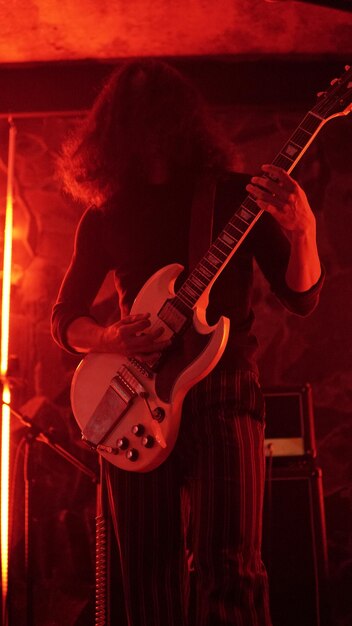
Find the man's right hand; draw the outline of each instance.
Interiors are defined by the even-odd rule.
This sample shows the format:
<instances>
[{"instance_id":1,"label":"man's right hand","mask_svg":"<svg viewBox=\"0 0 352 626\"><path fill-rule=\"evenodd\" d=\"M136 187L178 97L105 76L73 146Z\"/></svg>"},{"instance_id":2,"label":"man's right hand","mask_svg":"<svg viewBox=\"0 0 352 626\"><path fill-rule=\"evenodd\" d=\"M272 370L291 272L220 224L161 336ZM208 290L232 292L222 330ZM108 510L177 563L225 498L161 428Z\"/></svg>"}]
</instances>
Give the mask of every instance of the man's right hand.
<instances>
[{"instance_id":1,"label":"man's right hand","mask_svg":"<svg viewBox=\"0 0 352 626\"><path fill-rule=\"evenodd\" d=\"M161 326L152 330L149 313L128 315L117 322L105 327L101 326L93 319L89 317L80 317L72 321L67 330L67 340L70 346L81 353L100 352L118 353L130 357L152 360L159 357L162 350L170 345L170 340L161 340L164 330Z\"/></svg>"},{"instance_id":2,"label":"man's right hand","mask_svg":"<svg viewBox=\"0 0 352 626\"><path fill-rule=\"evenodd\" d=\"M147 357L152 359L158 357L163 349L170 345L170 340L159 340L165 330L161 327L154 330L150 329L151 324L150 319L150 313L142 314L128 315L119 321L103 329L101 337L101 344L98 351L107 352L114 352L122 354L128 357L136 357L143 360Z\"/></svg>"}]
</instances>

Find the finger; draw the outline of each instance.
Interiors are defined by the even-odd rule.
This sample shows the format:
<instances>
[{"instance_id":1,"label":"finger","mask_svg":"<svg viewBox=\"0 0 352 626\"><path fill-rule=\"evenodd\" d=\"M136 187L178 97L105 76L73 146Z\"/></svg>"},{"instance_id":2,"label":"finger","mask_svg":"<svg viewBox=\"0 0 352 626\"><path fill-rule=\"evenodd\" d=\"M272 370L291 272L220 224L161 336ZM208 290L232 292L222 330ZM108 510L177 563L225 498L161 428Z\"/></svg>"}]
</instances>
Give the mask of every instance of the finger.
<instances>
[{"instance_id":1,"label":"finger","mask_svg":"<svg viewBox=\"0 0 352 626\"><path fill-rule=\"evenodd\" d=\"M139 350L142 352L154 350L161 350L171 344L171 339L165 339L162 341L158 341L158 337L154 337L153 333L147 332L149 333L143 333L128 337L128 341L129 345L134 351Z\"/></svg>"},{"instance_id":2,"label":"finger","mask_svg":"<svg viewBox=\"0 0 352 626\"><path fill-rule=\"evenodd\" d=\"M153 331L151 330L149 334L155 339L156 339L162 335L165 331L166 330L162 327L158 327L157 329Z\"/></svg>"},{"instance_id":3,"label":"finger","mask_svg":"<svg viewBox=\"0 0 352 626\"><path fill-rule=\"evenodd\" d=\"M271 204L267 204L264 206L260 208L262 208L269 213L281 224L283 224L284 218L283 213L278 208Z\"/></svg>"},{"instance_id":4,"label":"finger","mask_svg":"<svg viewBox=\"0 0 352 626\"><path fill-rule=\"evenodd\" d=\"M264 172L268 174L274 181L278 181L282 183L286 183L290 186L290 190L295 189L296 183L288 173L283 169L272 164L264 164L261 168Z\"/></svg>"},{"instance_id":5,"label":"finger","mask_svg":"<svg viewBox=\"0 0 352 626\"><path fill-rule=\"evenodd\" d=\"M145 320L150 318L150 313L141 313L139 314L134 314L128 315L122 318L119 322L121 324L130 324L141 320Z\"/></svg>"},{"instance_id":6,"label":"finger","mask_svg":"<svg viewBox=\"0 0 352 626\"><path fill-rule=\"evenodd\" d=\"M268 191L265 191L259 187L249 184L246 187L247 191L254 197L256 202L260 208L267 208L261 204L266 205L268 204L273 205L281 208L285 203L283 199L276 194L269 193Z\"/></svg>"},{"instance_id":7,"label":"finger","mask_svg":"<svg viewBox=\"0 0 352 626\"><path fill-rule=\"evenodd\" d=\"M150 327L151 323L149 319L143 319L136 322L132 322L126 325L118 326L117 329L120 335L124 337L130 337L135 335L144 331Z\"/></svg>"},{"instance_id":8,"label":"finger","mask_svg":"<svg viewBox=\"0 0 352 626\"><path fill-rule=\"evenodd\" d=\"M154 331L152 328L148 328L150 326L150 322L147 326L148 330L147 333L143 332L144 328L139 334L141 336L146 336L152 340L157 339L165 332L165 328L161 326L157 327ZM128 331L130 334L130 328L132 327L129 327L129 331ZM138 332L134 334L138 334Z\"/></svg>"},{"instance_id":9,"label":"finger","mask_svg":"<svg viewBox=\"0 0 352 626\"><path fill-rule=\"evenodd\" d=\"M272 197L278 196L281 200L286 201L287 197L287 193L283 187L269 178L260 177L254 176L251 180L251 184L253 184L261 189L263 189L269 193Z\"/></svg>"},{"instance_id":10,"label":"finger","mask_svg":"<svg viewBox=\"0 0 352 626\"><path fill-rule=\"evenodd\" d=\"M144 353L149 353L153 351L160 351L167 348L171 345L171 340L159 341L155 342L150 340L148 336L141 336L136 338L131 342L131 346L135 351L137 350Z\"/></svg>"},{"instance_id":11,"label":"finger","mask_svg":"<svg viewBox=\"0 0 352 626\"><path fill-rule=\"evenodd\" d=\"M156 357L160 358L163 351L169 346L164 346L157 344L156 346L144 347L145 346L140 347L136 346L132 349L129 350L128 355L133 357L140 358L144 358L144 359L152 357Z\"/></svg>"}]
</instances>

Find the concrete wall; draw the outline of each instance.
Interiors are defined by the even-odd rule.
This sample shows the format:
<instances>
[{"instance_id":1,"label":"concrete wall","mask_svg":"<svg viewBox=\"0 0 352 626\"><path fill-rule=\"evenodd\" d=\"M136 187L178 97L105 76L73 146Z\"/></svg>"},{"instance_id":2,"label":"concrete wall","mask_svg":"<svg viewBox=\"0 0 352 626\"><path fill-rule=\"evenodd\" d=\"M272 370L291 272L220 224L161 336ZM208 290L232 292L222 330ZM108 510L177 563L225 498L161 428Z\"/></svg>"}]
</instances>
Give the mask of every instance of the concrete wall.
<instances>
[{"instance_id":1,"label":"concrete wall","mask_svg":"<svg viewBox=\"0 0 352 626\"><path fill-rule=\"evenodd\" d=\"M347 54L351 52L352 17L348 13L307 3L278 1L273 3L262 0L146 0L83 0L16 0L16 2L0 2L0 62L18 62L97 58L117 58L142 54L157 55L194 55L227 54L244 55L262 53L289 54L299 53L334 54L341 49Z\"/></svg>"}]
</instances>

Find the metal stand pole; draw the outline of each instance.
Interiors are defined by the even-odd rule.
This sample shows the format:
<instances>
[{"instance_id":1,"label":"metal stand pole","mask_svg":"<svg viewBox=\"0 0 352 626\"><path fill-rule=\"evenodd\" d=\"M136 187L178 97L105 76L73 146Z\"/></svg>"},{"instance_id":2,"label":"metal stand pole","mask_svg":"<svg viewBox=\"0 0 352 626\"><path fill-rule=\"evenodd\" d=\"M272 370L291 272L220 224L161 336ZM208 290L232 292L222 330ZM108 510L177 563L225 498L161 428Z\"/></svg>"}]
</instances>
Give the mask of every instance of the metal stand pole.
<instances>
[{"instance_id":1,"label":"metal stand pole","mask_svg":"<svg viewBox=\"0 0 352 626\"><path fill-rule=\"evenodd\" d=\"M104 464L103 459L99 456L100 464L100 481L97 487L96 535L96 592L95 615L95 626L110 626L110 620L109 594L108 581L108 567L109 561L108 554L109 532L108 525L105 513L106 506L105 499L106 501L104 474Z\"/></svg>"},{"instance_id":2,"label":"metal stand pole","mask_svg":"<svg viewBox=\"0 0 352 626\"><path fill-rule=\"evenodd\" d=\"M92 470L77 459L61 446L54 441L49 433L41 430L31 419L10 407L11 413L17 418L28 428L25 436L26 440L24 463L25 495L25 504L24 508L25 522L24 534L25 536L25 561L26 607L26 626L34 626L33 605L33 584L34 580L33 563L33 533L31 515L31 483L33 479L31 463L31 446L34 441L40 441L46 444L58 454L79 470L88 476L97 487L97 502L101 502L101 478ZM100 626L105 625L105 622L96 622ZM102 561L99 567L105 571ZM102 502L98 507L102 507Z\"/></svg>"}]
</instances>

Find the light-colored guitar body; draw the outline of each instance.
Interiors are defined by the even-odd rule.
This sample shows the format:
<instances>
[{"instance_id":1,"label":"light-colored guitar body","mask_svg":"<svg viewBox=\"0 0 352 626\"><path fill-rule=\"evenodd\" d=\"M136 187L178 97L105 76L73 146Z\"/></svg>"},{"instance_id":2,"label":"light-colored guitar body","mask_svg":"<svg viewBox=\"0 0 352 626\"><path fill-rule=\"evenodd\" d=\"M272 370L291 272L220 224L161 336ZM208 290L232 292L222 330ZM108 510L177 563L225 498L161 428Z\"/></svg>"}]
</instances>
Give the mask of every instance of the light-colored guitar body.
<instances>
[{"instance_id":1,"label":"light-colored guitar body","mask_svg":"<svg viewBox=\"0 0 352 626\"><path fill-rule=\"evenodd\" d=\"M152 367L145 367L139 362L117 354L103 353L90 353L80 363L74 375L71 390L71 402L74 415L81 429L83 437L105 458L114 465L129 471L146 472L158 467L168 456L174 447L179 430L183 401L188 390L210 372L221 358L227 342L229 330L229 320L223 316L213 327L207 325L205 317L207 294L203 294L202 301L194 308L191 322L168 349L155 372ZM151 329L164 327L163 339L174 338L175 334L159 315L164 303L175 296L174 285L176 279L183 269L182 265L172 264L159 270L146 282L136 298L130 313L151 313Z\"/></svg>"}]
</instances>

